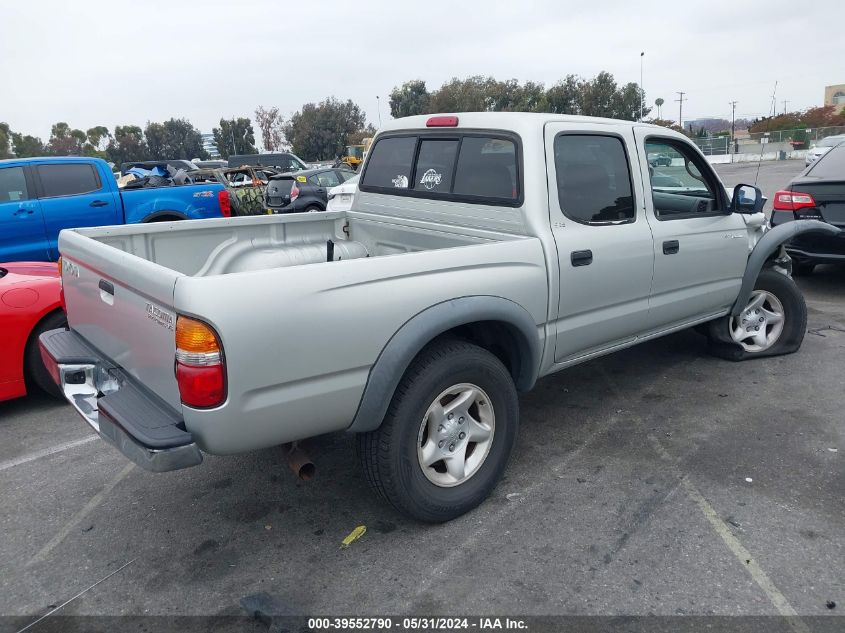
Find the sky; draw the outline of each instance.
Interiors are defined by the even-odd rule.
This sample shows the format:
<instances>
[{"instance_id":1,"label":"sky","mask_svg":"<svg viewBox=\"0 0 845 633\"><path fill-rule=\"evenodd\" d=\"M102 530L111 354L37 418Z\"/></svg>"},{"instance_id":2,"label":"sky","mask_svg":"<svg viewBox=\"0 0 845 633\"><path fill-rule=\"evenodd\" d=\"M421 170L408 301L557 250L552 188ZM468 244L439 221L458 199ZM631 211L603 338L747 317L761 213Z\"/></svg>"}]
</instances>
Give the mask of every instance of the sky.
<instances>
[{"instance_id":1,"label":"sky","mask_svg":"<svg viewBox=\"0 0 845 633\"><path fill-rule=\"evenodd\" d=\"M223 117L251 116L257 106L277 106L286 117L308 102L318 102L331 95L358 103L373 124L389 119L389 92L406 80L423 79L431 91L453 77L479 75L553 83L570 73L590 78L605 69L620 83L639 82L641 56L647 104L664 98L663 117L678 120L677 91L684 91L683 118L730 117L732 101L737 101L737 118L770 114L775 81L777 110L795 110L822 105L825 85L845 83L842 30L845 8L843 0L804 2L773 0L681 0L659 2L622 0L497 2L490 0L404 2L376 0L308 0L297 2L210 0L190 2L152 0L136 3L93 0L3 0L0 10L0 119L16 130L48 139L52 123L63 120L76 128L138 124L183 116L206 133Z\"/></svg>"}]
</instances>

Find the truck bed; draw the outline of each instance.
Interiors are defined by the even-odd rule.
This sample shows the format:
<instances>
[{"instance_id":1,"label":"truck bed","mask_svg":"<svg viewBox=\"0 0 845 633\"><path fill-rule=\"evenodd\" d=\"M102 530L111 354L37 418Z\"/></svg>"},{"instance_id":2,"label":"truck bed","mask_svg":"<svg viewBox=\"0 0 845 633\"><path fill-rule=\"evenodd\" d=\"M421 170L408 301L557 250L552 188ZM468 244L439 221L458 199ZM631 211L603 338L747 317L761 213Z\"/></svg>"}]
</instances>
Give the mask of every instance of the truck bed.
<instances>
[{"instance_id":1,"label":"truck bed","mask_svg":"<svg viewBox=\"0 0 845 633\"><path fill-rule=\"evenodd\" d=\"M384 217L349 216L342 213L330 213L262 216L232 220L169 224L164 232L162 224L135 226L104 227L76 231L80 235L184 275L202 277L326 262L330 259L336 261L479 244L518 238L507 234L467 228L461 233L446 231L423 222L408 223L404 219L401 224ZM67 239L68 244L78 240Z\"/></svg>"}]
</instances>

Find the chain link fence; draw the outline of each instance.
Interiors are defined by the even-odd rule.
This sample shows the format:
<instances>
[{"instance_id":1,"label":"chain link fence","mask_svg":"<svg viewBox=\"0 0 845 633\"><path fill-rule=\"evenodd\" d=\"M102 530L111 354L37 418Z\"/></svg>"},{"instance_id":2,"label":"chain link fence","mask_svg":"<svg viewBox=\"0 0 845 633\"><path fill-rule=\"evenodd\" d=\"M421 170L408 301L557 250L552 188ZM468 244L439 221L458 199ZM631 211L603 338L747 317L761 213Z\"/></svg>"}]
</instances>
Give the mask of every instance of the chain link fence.
<instances>
[{"instance_id":1,"label":"chain link fence","mask_svg":"<svg viewBox=\"0 0 845 633\"><path fill-rule=\"evenodd\" d=\"M808 149L823 138L836 135L845 134L845 126L831 126L814 128L800 128L785 130L779 130L766 133L755 133L738 136L735 140L734 147L732 152L730 137L726 135L693 138L691 139L702 151L706 155L720 155L749 152L759 153L764 145L770 145L773 150L777 149L783 151Z\"/></svg>"}]
</instances>

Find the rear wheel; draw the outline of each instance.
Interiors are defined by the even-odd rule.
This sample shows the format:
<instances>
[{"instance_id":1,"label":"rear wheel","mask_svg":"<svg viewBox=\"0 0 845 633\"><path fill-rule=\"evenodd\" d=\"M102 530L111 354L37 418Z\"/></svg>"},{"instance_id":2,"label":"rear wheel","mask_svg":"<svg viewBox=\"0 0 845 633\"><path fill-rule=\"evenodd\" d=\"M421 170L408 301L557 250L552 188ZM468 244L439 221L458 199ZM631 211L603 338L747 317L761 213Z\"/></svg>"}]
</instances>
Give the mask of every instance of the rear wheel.
<instances>
[{"instance_id":1,"label":"rear wheel","mask_svg":"<svg viewBox=\"0 0 845 633\"><path fill-rule=\"evenodd\" d=\"M64 312L58 311L45 317L32 332L25 351L24 366L25 376L27 383L33 383L46 393L59 399L63 395L45 367L41 357L38 339L42 333L50 330L67 327L67 321Z\"/></svg>"},{"instance_id":2,"label":"rear wheel","mask_svg":"<svg viewBox=\"0 0 845 633\"><path fill-rule=\"evenodd\" d=\"M309 205L311 206L306 207L305 212L309 213L314 212L320 212L324 211L318 206L314 205Z\"/></svg>"},{"instance_id":3,"label":"rear wheel","mask_svg":"<svg viewBox=\"0 0 845 633\"><path fill-rule=\"evenodd\" d=\"M505 470L516 437L518 422L518 399L511 375L499 359L484 349L459 339L444 339L431 344L419 354L400 381L381 427L375 431L358 436L358 452L366 477L378 494L400 511L422 521L441 522L460 516L478 505L488 496Z\"/></svg>"},{"instance_id":4,"label":"rear wheel","mask_svg":"<svg viewBox=\"0 0 845 633\"><path fill-rule=\"evenodd\" d=\"M736 361L795 352L800 348L806 330L807 312L803 296L793 280L784 274L769 269L761 271L749 300L737 316L727 316L710 323L709 334L711 351L716 355Z\"/></svg>"}]
</instances>

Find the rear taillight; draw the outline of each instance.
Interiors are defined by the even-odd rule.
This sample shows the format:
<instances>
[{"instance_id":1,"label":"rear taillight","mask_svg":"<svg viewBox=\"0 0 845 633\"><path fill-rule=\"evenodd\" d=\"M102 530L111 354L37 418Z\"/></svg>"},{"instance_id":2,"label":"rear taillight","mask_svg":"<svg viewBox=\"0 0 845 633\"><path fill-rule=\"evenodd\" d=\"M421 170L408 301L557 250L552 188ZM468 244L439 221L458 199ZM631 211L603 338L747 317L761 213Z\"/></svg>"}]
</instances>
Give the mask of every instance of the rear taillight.
<instances>
[{"instance_id":1,"label":"rear taillight","mask_svg":"<svg viewBox=\"0 0 845 633\"><path fill-rule=\"evenodd\" d=\"M291 187L290 198L291 202L295 200L300 194L300 190L296 184L293 184L292 189Z\"/></svg>"},{"instance_id":2,"label":"rear taillight","mask_svg":"<svg viewBox=\"0 0 845 633\"><path fill-rule=\"evenodd\" d=\"M225 217L231 217L231 205L229 192L225 190L218 191L218 201L221 213Z\"/></svg>"},{"instance_id":3,"label":"rear taillight","mask_svg":"<svg viewBox=\"0 0 845 633\"><path fill-rule=\"evenodd\" d=\"M215 331L208 325L198 320L178 315L176 325L176 364L175 371L181 400L185 405L196 408L209 408L221 405L226 397L226 373L222 347Z\"/></svg>"},{"instance_id":4,"label":"rear taillight","mask_svg":"<svg viewBox=\"0 0 845 633\"><path fill-rule=\"evenodd\" d=\"M812 194L785 190L776 192L773 203L773 209L783 211L795 211L804 208L817 206Z\"/></svg>"}]
</instances>

